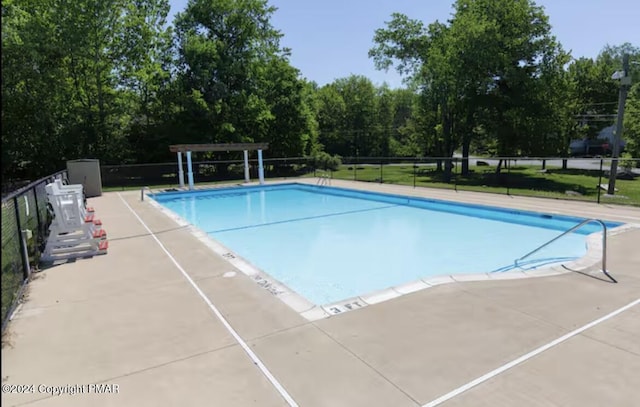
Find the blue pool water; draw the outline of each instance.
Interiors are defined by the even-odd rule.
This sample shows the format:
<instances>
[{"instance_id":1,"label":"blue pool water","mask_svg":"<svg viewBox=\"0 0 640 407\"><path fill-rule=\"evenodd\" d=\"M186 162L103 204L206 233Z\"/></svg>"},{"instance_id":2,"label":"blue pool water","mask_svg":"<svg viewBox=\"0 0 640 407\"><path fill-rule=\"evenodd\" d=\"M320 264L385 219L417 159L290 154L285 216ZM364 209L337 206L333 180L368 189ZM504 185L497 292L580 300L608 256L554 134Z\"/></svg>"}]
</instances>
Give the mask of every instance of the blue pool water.
<instances>
[{"instance_id":1,"label":"blue pool water","mask_svg":"<svg viewBox=\"0 0 640 407\"><path fill-rule=\"evenodd\" d=\"M512 269L514 260L580 222L581 218L552 215L425 199L298 184L286 184L274 186L225 188L217 190L156 194L156 200L248 261L315 304L322 305L429 277L465 273L498 272ZM600 230L594 223L568 235L529 258L524 269L577 258L585 254L585 235ZM607 227L615 227L621 224L609 222Z\"/></svg>"}]
</instances>

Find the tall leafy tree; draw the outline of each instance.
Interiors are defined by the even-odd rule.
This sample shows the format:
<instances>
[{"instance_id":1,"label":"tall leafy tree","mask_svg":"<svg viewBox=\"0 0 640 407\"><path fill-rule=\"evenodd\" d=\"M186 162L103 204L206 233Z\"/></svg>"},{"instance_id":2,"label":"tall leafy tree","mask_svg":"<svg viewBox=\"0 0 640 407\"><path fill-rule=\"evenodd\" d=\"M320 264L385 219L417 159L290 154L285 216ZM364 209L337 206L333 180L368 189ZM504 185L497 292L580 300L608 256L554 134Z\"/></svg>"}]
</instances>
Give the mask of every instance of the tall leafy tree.
<instances>
[{"instance_id":1,"label":"tall leafy tree","mask_svg":"<svg viewBox=\"0 0 640 407\"><path fill-rule=\"evenodd\" d=\"M574 138L594 138L602 128L611 124L613 115L617 107L617 88L615 82L610 79L612 72L606 64L587 58L580 58L570 64L567 71L570 90L570 97L567 101L571 104L571 108L576 120L576 127L574 131Z\"/></svg>"},{"instance_id":2,"label":"tall leafy tree","mask_svg":"<svg viewBox=\"0 0 640 407\"><path fill-rule=\"evenodd\" d=\"M495 134L498 154L507 155L556 153L565 139L562 135L563 129L552 127L560 119L554 115L555 108L565 95L566 84L563 80L563 67L570 59L551 34L551 28L543 9L530 0L509 1L499 0L460 0L455 4L456 12L450 29L451 60L456 68L456 76L462 79L462 101L466 103L462 139L464 156L468 152L471 132L481 117L490 117L490 121L483 123L485 127Z\"/></svg>"},{"instance_id":3,"label":"tall leafy tree","mask_svg":"<svg viewBox=\"0 0 640 407\"><path fill-rule=\"evenodd\" d=\"M319 136L318 140L321 148L330 153L345 156L349 156L353 154L350 143L350 139L345 134L346 106L345 100L339 91L333 85L329 84L322 87L317 90L316 99L316 119L318 123Z\"/></svg>"},{"instance_id":4,"label":"tall leafy tree","mask_svg":"<svg viewBox=\"0 0 640 407\"><path fill-rule=\"evenodd\" d=\"M386 28L376 30L374 37L375 47L370 50L369 54L379 69L388 69L395 64L397 72L407 76L407 82L419 86L425 98L423 101L431 101L433 111L438 118L438 124L434 124L434 129L432 141L435 147L433 150L438 156L451 155L455 147L452 139L454 112L456 78L452 73L451 66L447 60L447 38L449 27L437 21L426 27L421 21L411 19L403 14L394 13ZM450 174L450 166L447 166L446 175Z\"/></svg>"},{"instance_id":5,"label":"tall leafy tree","mask_svg":"<svg viewBox=\"0 0 640 407\"><path fill-rule=\"evenodd\" d=\"M372 148L370 155L378 157L388 157L390 152L390 141L395 132L394 123L396 106L395 105L395 99L393 91L385 84L376 90L376 111L374 117L374 128Z\"/></svg>"},{"instance_id":6,"label":"tall leafy tree","mask_svg":"<svg viewBox=\"0 0 640 407\"><path fill-rule=\"evenodd\" d=\"M264 137L256 140L269 142L270 154L276 157L295 157L307 154L311 154L317 141L317 133L315 119L313 115L306 83L300 79L298 70L292 67L285 58L273 58L268 61L259 84L259 94L263 96L272 119L268 121Z\"/></svg>"},{"instance_id":7,"label":"tall leafy tree","mask_svg":"<svg viewBox=\"0 0 640 407\"><path fill-rule=\"evenodd\" d=\"M269 19L275 9L264 0L190 0L185 11L176 16L179 80L184 91L183 114L181 120L184 124L184 138L191 141L212 142L237 142L264 139L268 128L268 122L274 118L265 100L255 93L262 70L266 69L270 60L282 54L278 43L281 35L270 23Z\"/></svg>"},{"instance_id":8,"label":"tall leafy tree","mask_svg":"<svg viewBox=\"0 0 640 407\"><path fill-rule=\"evenodd\" d=\"M167 0L85 0L71 1L49 0L27 0L19 2L3 2L3 69L3 82L3 147L7 146L7 168L3 167L3 173L7 174L21 162L30 161L28 177L37 176L60 168L65 160L83 157L96 157L107 163L121 163L129 154L127 135L131 132L132 123L143 122L150 117L148 107L155 103L158 78L166 78L170 68L166 63L170 41L164 19L168 11Z\"/></svg>"},{"instance_id":9,"label":"tall leafy tree","mask_svg":"<svg viewBox=\"0 0 640 407\"><path fill-rule=\"evenodd\" d=\"M584 138L591 139L596 138L601 129L614 124L617 110L619 85L616 81L611 79L612 73L622 68L621 63L623 54L628 53L632 60L640 58L640 49L628 43L617 46L606 46L595 59L587 58L580 58L575 60L568 66L567 75L570 91L568 99L569 108L575 117L575 123L572 133L572 137L580 139ZM630 75L635 75L634 81L640 80L640 74L633 69Z\"/></svg>"},{"instance_id":10,"label":"tall leafy tree","mask_svg":"<svg viewBox=\"0 0 640 407\"><path fill-rule=\"evenodd\" d=\"M299 76L299 71L291 66L288 59L289 51L278 44L282 34L271 25L270 19L275 9L264 0L190 0L185 11L176 17L178 61L177 86L179 92L176 96L180 107L174 118L180 129L180 134L173 136L189 142L213 143L266 141L270 143L271 154L278 156L298 156L312 151L318 137L305 83Z\"/></svg>"},{"instance_id":11,"label":"tall leafy tree","mask_svg":"<svg viewBox=\"0 0 640 407\"><path fill-rule=\"evenodd\" d=\"M640 157L640 83L635 83L629 92L624 120L624 130L623 134L624 138L627 142L625 149L628 154L636 158Z\"/></svg>"},{"instance_id":12,"label":"tall leafy tree","mask_svg":"<svg viewBox=\"0 0 640 407\"><path fill-rule=\"evenodd\" d=\"M448 24L436 22L426 27L420 22L399 14L394 14L386 29L377 30L374 39L377 45L369 52L379 68L387 68L395 63L399 71L410 75L435 102L434 110L440 118L436 140L441 137L440 152L449 157L457 146L462 145L464 157L468 156L473 133L481 125L496 137L498 153L508 155L519 154L532 137L539 137L543 133L533 134L533 130L540 129L534 111L544 111L545 98L537 97L542 90L538 85L546 83L556 85L561 82L552 79L536 82L543 75L560 75L567 57L551 35L547 17L542 9L529 0L458 0L454 5L455 12ZM445 180L450 174L450 168L445 167ZM541 106L531 106L534 100ZM464 164L463 173L469 168Z\"/></svg>"},{"instance_id":13,"label":"tall leafy tree","mask_svg":"<svg viewBox=\"0 0 640 407\"><path fill-rule=\"evenodd\" d=\"M115 68L118 79L118 87L123 90L123 97L130 108L125 112L122 122L127 136L128 158L140 162L151 162L160 160L167 155L167 147L171 135L175 130L170 127L173 103L170 96L173 64L173 30L167 23L167 17L170 9L168 0L133 0L127 4L123 22L125 29L122 34L120 44L122 48L121 59Z\"/></svg>"},{"instance_id":14,"label":"tall leafy tree","mask_svg":"<svg viewBox=\"0 0 640 407\"><path fill-rule=\"evenodd\" d=\"M399 89L395 91L395 103L394 131L390 141L390 148L392 156L405 157L415 157L420 156L433 155L436 136L438 119L428 93L419 94L410 89Z\"/></svg>"},{"instance_id":15,"label":"tall leafy tree","mask_svg":"<svg viewBox=\"0 0 640 407\"><path fill-rule=\"evenodd\" d=\"M10 0L2 3L2 172L4 177L15 178L31 177L58 169L60 156L65 154L63 135L60 129L69 118L69 96L63 64L65 57L56 43L57 31L49 1L43 0L31 0L18 2Z\"/></svg>"},{"instance_id":16,"label":"tall leafy tree","mask_svg":"<svg viewBox=\"0 0 640 407\"><path fill-rule=\"evenodd\" d=\"M367 157L374 155L374 145L376 141L374 131L374 117L376 109L376 89L372 82L366 77L357 75L352 75L346 78L342 78L338 79L332 84L340 95L344 101L346 106L344 120L343 137L350 139L351 145L351 155Z\"/></svg>"},{"instance_id":17,"label":"tall leafy tree","mask_svg":"<svg viewBox=\"0 0 640 407\"><path fill-rule=\"evenodd\" d=\"M121 132L123 116L127 109L126 103L121 96L117 72L117 68L124 59L124 48L121 43L126 29L123 18L126 12L126 0L82 0L80 1L65 1L56 6L54 18L57 22L59 49L65 56L65 64L66 74L72 88L72 103L74 118L73 126L69 130L70 140L75 148L75 155L83 157L99 157L108 162L115 162L121 160L125 153L123 148L124 140Z\"/></svg>"}]
</instances>

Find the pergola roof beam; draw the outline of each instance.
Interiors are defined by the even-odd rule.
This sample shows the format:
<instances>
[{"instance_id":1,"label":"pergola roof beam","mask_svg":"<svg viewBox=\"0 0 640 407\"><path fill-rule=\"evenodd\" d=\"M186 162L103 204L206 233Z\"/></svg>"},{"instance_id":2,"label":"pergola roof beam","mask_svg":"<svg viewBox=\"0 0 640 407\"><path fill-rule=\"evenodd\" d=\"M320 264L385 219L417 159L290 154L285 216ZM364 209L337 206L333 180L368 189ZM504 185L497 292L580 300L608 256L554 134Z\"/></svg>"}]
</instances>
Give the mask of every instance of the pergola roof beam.
<instances>
[{"instance_id":1,"label":"pergola roof beam","mask_svg":"<svg viewBox=\"0 0 640 407\"><path fill-rule=\"evenodd\" d=\"M268 143L233 143L229 144L186 144L170 145L169 148L171 152L188 152L186 151L198 152L207 151L205 152L222 151L241 151L268 150Z\"/></svg>"}]
</instances>

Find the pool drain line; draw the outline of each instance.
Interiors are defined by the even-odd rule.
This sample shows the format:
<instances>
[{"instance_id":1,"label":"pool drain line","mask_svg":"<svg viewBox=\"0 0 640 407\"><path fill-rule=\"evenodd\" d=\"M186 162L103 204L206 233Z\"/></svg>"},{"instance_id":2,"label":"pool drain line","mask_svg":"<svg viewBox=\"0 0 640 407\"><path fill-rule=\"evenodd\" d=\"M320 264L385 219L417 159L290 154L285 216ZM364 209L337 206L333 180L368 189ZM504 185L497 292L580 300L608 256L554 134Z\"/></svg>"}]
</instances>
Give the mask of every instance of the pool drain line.
<instances>
[{"instance_id":1,"label":"pool drain line","mask_svg":"<svg viewBox=\"0 0 640 407\"><path fill-rule=\"evenodd\" d=\"M253 362L270 382L291 407L298 407L298 405L284 388L272 374L259 358L250 348L247 344L233 328L216 307L202 291L178 262L171 254L141 218L125 200L118 192L119 197L125 205L138 220L169 258L208 306L215 315L234 338Z\"/></svg>"}]
</instances>

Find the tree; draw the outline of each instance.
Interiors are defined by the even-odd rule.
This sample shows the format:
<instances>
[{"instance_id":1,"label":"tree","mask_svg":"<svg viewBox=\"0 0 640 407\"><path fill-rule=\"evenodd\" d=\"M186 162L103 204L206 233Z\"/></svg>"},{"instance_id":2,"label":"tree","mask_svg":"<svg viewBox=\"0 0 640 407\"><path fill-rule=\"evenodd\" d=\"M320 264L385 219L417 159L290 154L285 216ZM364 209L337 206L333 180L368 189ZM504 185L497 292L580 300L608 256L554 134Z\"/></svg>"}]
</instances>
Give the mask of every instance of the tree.
<instances>
[{"instance_id":1,"label":"tree","mask_svg":"<svg viewBox=\"0 0 640 407\"><path fill-rule=\"evenodd\" d=\"M394 94L395 104L394 131L390 141L390 149L393 156L404 157L416 157L420 156L431 155L435 148L435 144L438 119L434 111L431 98L429 94L424 92L420 94L413 90L409 89L397 89Z\"/></svg>"},{"instance_id":2,"label":"tree","mask_svg":"<svg viewBox=\"0 0 640 407\"><path fill-rule=\"evenodd\" d=\"M376 110L373 119L374 124L372 148L370 155L376 157L388 157L390 150L390 140L395 131L394 125L395 115L395 99L393 91L385 84L376 90L375 101Z\"/></svg>"},{"instance_id":3,"label":"tree","mask_svg":"<svg viewBox=\"0 0 640 407\"><path fill-rule=\"evenodd\" d=\"M448 32L448 27L438 22L433 23L426 27L419 21L410 19L402 14L394 13L386 29L377 29L373 38L376 46L369 51L369 56L373 58L378 69L387 69L395 64L398 72L407 76L406 82L420 87L421 91L425 96L423 100L433 102L432 107L435 114L439 117L440 124L434 138L434 151L438 156L446 155L451 156L454 146L452 139L453 119L454 115L450 105L455 99L453 90L454 78L446 61L447 47L446 37ZM445 173L445 177L451 174L449 164Z\"/></svg>"},{"instance_id":4,"label":"tree","mask_svg":"<svg viewBox=\"0 0 640 407\"><path fill-rule=\"evenodd\" d=\"M587 58L581 58L572 62L568 68L568 78L571 92L569 102L576 119L576 127L574 131L574 138L595 138L599 131L613 122L612 118L616 111L617 105L617 88L615 82L610 79L612 72L611 68L601 60L599 61Z\"/></svg>"},{"instance_id":5,"label":"tree","mask_svg":"<svg viewBox=\"0 0 640 407\"><path fill-rule=\"evenodd\" d=\"M341 78L336 80L332 84L345 102L343 137L350 139L351 145L351 154L349 155L368 157L375 155L374 115L376 110L376 89L370 80L364 76L352 75L346 78Z\"/></svg>"},{"instance_id":6,"label":"tree","mask_svg":"<svg viewBox=\"0 0 640 407\"><path fill-rule=\"evenodd\" d=\"M554 134L561 138L558 130L548 126L554 123L549 117L557 103L561 103L563 92L563 67L568 61L568 56L550 33L551 28L543 9L529 0L459 0L456 4L456 13L451 24L451 41L453 65L458 68L455 76L463 78L462 87L463 100L467 102L467 133L471 131L473 120L472 106L480 106L491 120L482 124L497 137L497 153L501 155L513 155L550 152L559 143L551 142ZM468 150L469 137L463 137L463 146Z\"/></svg>"},{"instance_id":7,"label":"tree","mask_svg":"<svg viewBox=\"0 0 640 407\"><path fill-rule=\"evenodd\" d=\"M120 162L126 153L125 139L121 130L125 123L128 104L119 85L117 67L129 58L125 55L126 49L122 41L130 28L124 24L124 19L127 14L127 0L83 0L64 2L56 8L53 17L57 24L57 37L59 49L65 56L64 67L72 89L71 102L74 117L72 127L68 129L73 155L83 157L99 157L106 162Z\"/></svg>"},{"instance_id":8,"label":"tree","mask_svg":"<svg viewBox=\"0 0 640 407\"><path fill-rule=\"evenodd\" d=\"M636 82L629 91L628 96L624 120L624 129L623 136L627 143L625 149L627 153L633 157L640 158L640 82Z\"/></svg>"},{"instance_id":9,"label":"tree","mask_svg":"<svg viewBox=\"0 0 640 407\"><path fill-rule=\"evenodd\" d=\"M348 156L352 155L351 145L349 144L349 140L344 134L346 115L346 104L342 96L335 86L330 84L322 87L317 90L316 101L316 119L318 123L319 136L318 141L322 149L332 154L337 154L343 156Z\"/></svg>"},{"instance_id":10,"label":"tree","mask_svg":"<svg viewBox=\"0 0 640 407\"><path fill-rule=\"evenodd\" d=\"M69 96L63 66L65 56L56 45L56 28L51 18L48 1L27 1L17 2L9 0L2 3L2 169L3 177L14 178L30 178L59 169L60 159L66 153L59 126L67 120Z\"/></svg>"},{"instance_id":11,"label":"tree","mask_svg":"<svg viewBox=\"0 0 640 407\"><path fill-rule=\"evenodd\" d=\"M73 1L41 0L25 0L20 2L8 1L3 3L3 79L2 83L3 107L3 175L37 177L61 168L65 160L83 157L98 157L104 163L120 163L129 155L129 143L136 138L131 136L137 125L149 128L152 106L157 105L159 87L168 81L170 38L164 20L168 11L167 0L83 0ZM28 160L28 172L16 175L14 168Z\"/></svg>"},{"instance_id":12,"label":"tree","mask_svg":"<svg viewBox=\"0 0 640 407\"><path fill-rule=\"evenodd\" d=\"M617 111L619 84L611 78L612 73L621 69L621 63L623 54L627 53L631 56L631 60L640 60L640 49L627 43L618 46L605 46L596 59L582 58L575 60L569 65L567 73L570 88L569 103L571 111L576 119L572 134L574 138L580 138L595 139L602 128L615 124L615 116ZM631 73L633 82L640 80L640 71L631 69Z\"/></svg>"},{"instance_id":13,"label":"tree","mask_svg":"<svg viewBox=\"0 0 640 407\"><path fill-rule=\"evenodd\" d=\"M173 116L172 108L174 104L172 94L171 71L173 67L173 31L166 21L169 11L169 0L136 0L127 4L124 19L125 30L120 43L122 48L122 59L116 67L119 87L124 90L130 109L123 120L129 151L127 156L137 162L153 162L161 160L169 154L167 148L172 130L168 124Z\"/></svg>"},{"instance_id":14,"label":"tree","mask_svg":"<svg viewBox=\"0 0 640 407\"><path fill-rule=\"evenodd\" d=\"M183 108L180 120L184 125L184 138L193 142L240 142L264 139L273 116L269 109L266 101L255 92L263 70L267 69L269 60L283 56L279 45L280 33L271 26L269 19L275 9L267 5L266 0L190 0L185 11L176 16L176 26L178 49L178 78L183 89Z\"/></svg>"},{"instance_id":15,"label":"tree","mask_svg":"<svg viewBox=\"0 0 640 407\"><path fill-rule=\"evenodd\" d=\"M525 145L532 145L531 138L541 142L540 133L531 132L538 128L538 119L533 112L544 110L545 99L535 94L543 91L538 86L561 83L554 79L537 82L543 75L560 75L567 57L550 33L548 20L542 9L529 0L459 0L454 4L455 12L448 25L436 21L427 27L420 22L395 13L385 29L377 30L373 40L377 45L370 52L378 68L385 69L396 63L399 72L411 75L409 80L419 83L434 102L433 107L440 119L436 147L442 155L449 157L458 145L462 145L464 158L468 156L473 133L480 125L496 137L498 153L512 155L519 153ZM445 181L450 175L450 166L445 166ZM533 100L540 105L534 108L531 104ZM469 168L464 162L463 173Z\"/></svg>"},{"instance_id":16,"label":"tree","mask_svg":"<svg viewBox=\"0 0 640 407\"><path fill-rule=\"evenodd\" d=\"M275 9L264 0L190 0L185 11L176 16L178 60L177 80L179 92L176 96L180 107L174 119L182 130L178 136L183 142L204 143L251 142L266 141L270 143L271 154L278 156L299 156L314 150L317 142L316 124L312 114L308 90L304 81L299 78L299 71L291 66L288 59L290 51L279 46L282 34L271 25L270 18Z\"/></svg>"},{"instance_id":17,"label":"tree","mask_svg":"<svg viewBox=\"0 0 640 407\"><path fill-rule=\"evenodd\" d=\"M270 154L277 157L295 157L311 154L317 141L317 125L311 109L308 90L304 81L299 78L299 71L291 66L285 58L272 58L268 63L259 82L259 90L266 103L272 118L268 123L264 138L254 140L269 142Z\"/></svg>"}]
</instances>

